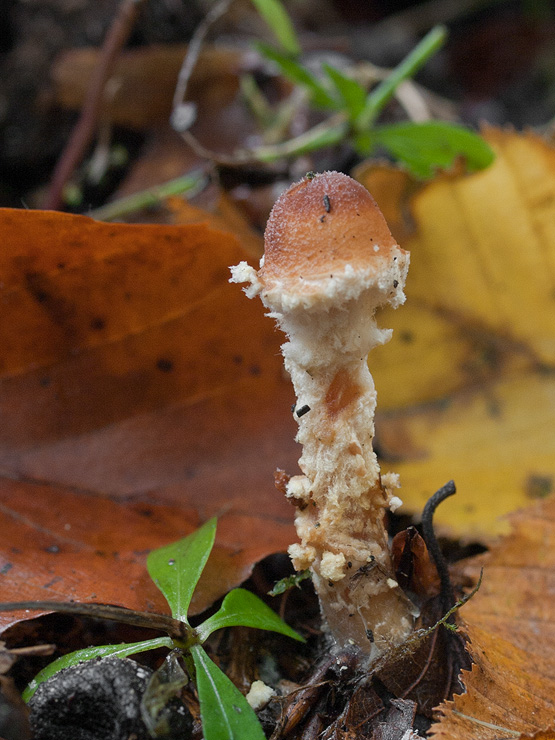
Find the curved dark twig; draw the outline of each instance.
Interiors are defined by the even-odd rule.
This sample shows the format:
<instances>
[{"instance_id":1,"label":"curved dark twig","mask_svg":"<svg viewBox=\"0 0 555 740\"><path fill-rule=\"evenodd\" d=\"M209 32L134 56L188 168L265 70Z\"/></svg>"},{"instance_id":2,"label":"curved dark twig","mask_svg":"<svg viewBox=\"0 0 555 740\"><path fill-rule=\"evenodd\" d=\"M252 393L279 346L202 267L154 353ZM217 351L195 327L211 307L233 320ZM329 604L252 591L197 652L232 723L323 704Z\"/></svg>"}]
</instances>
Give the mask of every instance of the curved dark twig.
<instances>
[{"instance_id":1,"label":"curved dark twig","mask_svg":"<svg viewBox=\"0 0 555 740\"><path fill-rule=\"evenodd\" d=\"M427 501L422 514L422 534L428 550L434 561L440 580L442 605L445 611L454 606L457 600L454 591L449 572L449 569L434 532L433 523L433 516L439 504L449 497L456 493L456 487L454 481L450 480L443 486Z\"/></svg>"}]
</instances>

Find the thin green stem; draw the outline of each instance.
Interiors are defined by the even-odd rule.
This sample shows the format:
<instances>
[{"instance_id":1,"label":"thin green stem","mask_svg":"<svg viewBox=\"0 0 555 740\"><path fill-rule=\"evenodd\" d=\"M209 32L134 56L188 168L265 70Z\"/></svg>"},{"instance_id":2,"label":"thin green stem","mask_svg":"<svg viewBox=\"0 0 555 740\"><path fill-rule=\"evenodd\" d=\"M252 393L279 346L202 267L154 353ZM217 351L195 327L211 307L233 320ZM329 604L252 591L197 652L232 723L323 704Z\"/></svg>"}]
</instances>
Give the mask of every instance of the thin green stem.
<instances>
[{"instance_id":1,"label":"thin green stem","mask_svg":"<svg viewBox=\"0 0 555 740\"><path fill-rule=\"evenodd\" d=\"M186 642L181 641L173 639L174 647L178 649L182 652L181 653L187 672L192 680L194 681L196 676L196 671L194 661L191 652L191 648L193 644L198 644L190 641Z\"/></svg>"},{"instance_id":2,"label":"thin green stem","mask_svg":"<svg viewBox=\"0 0 555 740\"><path fill-rule=\"evenodd\" d=\"M271 125L273 114L271 107L262 93L253 75L249 74L245 74L240 77L240 86L241 92L246 101L249 108L256 120L258 124L263 130Z\"/></svg>"},{"instance_id":3,"label":"thin green stem","mask_svg":"<svg viewBox=\"0 0 555 740\"><path fill-rule=\"evenodd\" d=\"M397 87L405 80L412 77L425 63L444 43L447 37L447 29L443 26L435 26L407 56L367 97L365 106L355 123L355 128L359 133L370 128L383 108L392 97Z\"/></svg>"},{"instance_id":4,"label":"thin green stem","mask_svg":"<svg viewBox=\"0 0 555 740\"><path fill-rule=\"evenodd\" d=\"M162 184L118 200L91 211L88 215L99 221L110 221L144 208L156 205L166 198L175 195L181 195L186 193L190 195L198 192L206 185L207 177L200 171L195 171Z\"/></svg>"},{"instance_id":5,"label":"thin green stem","mask_svg":"<svg viewBox=\"0 0 555 740\"><path fill-rule=\"evenodd\" d=\"M342 113L333 116L297 137L276 145L262 146L252 150L250 154L255 161L266 162L271 162L284 157L297 156L308 151L340 143L348 135L349 125L346 114Z\"/></svg>"}]
</instances>

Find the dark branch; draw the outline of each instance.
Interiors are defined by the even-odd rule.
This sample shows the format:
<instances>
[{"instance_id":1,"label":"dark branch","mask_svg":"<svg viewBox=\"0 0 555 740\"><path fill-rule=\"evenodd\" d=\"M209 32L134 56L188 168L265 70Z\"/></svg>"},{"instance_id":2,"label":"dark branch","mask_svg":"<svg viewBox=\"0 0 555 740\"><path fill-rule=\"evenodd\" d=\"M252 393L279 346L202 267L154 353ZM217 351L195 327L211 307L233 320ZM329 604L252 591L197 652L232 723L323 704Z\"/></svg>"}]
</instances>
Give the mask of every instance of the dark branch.
<instances>
[{"instance_id":1,"label":"dark branch","mask_svg":"<svg viewBox=\"0 0 555 740\"><path fill-rule=\"evenodd\" d=\"M0 603L0 612L5 612L26 610L62 612L91 618L104 619L166 632L170 637L185 640L195 637L194 630L187 624L166 615L131 610L121 607L107 605L49 601L23 601L19 602L6 602Z\"/></svg>"},{"instance_id":2,"label":"dark branch","mask_svg":"<svg viewBox=\"0 0 555 740\"><path fill-rule=\"evenodd\" d=\"M433 516L439 504L449 497L456 493L456 489L454 481L450 480L435 493L427 502L424 508L422 516L422 534L429 552L433 559L440 579L442 602L445 610L449 609L455 605L456 599L447 564L435 535L433 524Z\"/></svg>"},{"instance_id":3,"label":"dark branch","mask_svg":"<svg viewBox=\"0 0 555 740\"><path fill-rule=\"evenodd\" d=\"M98 62L91 77L79 119L61 156L57 163L43 207L48 210L54 210L60 207L64 187L76 167L81 161L87 148L93 137L96 128L104 97L105 86L114 68L116 62L132 30L141 6L145 0L122 0L117 13L107 34L99 56Z\"/></svg>"}]
</instances>

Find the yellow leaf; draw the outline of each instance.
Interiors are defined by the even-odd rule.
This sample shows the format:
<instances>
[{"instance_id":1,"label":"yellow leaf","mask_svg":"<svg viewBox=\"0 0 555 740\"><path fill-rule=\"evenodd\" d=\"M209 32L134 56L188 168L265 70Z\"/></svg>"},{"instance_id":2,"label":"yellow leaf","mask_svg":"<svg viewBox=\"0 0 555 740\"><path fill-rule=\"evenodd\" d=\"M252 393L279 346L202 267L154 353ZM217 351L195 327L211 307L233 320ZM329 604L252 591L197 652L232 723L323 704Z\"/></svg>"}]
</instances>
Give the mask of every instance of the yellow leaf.
<instances>
[{"instance_id":1,"label":"yellow leaf","mask_svg":"<svg viewBox=\"0 0 555 740\"><path fill-rule=\"evenodd\" d=\"M382 313L380 324L395 329L391 344L375 351L370 360L379 396L378 443L384 469L391 467L401 474L402 496L409 510L420 511L427 497L451 477L455 479L460 495L438 511L437 520L455 535L487 538L507 530L500 516L554 489L555 470L555 150L537 136L489 129L483 133L498 156L490 168L474 174L446 173L419 189L406 177L393 172L388 180L383 167L362 169L358 175L383 207L402 246L411 251L411 268L407 285L407 303L400 311ZM400 220L407 208L411 219Z\"/></svg>"}]
</instances>

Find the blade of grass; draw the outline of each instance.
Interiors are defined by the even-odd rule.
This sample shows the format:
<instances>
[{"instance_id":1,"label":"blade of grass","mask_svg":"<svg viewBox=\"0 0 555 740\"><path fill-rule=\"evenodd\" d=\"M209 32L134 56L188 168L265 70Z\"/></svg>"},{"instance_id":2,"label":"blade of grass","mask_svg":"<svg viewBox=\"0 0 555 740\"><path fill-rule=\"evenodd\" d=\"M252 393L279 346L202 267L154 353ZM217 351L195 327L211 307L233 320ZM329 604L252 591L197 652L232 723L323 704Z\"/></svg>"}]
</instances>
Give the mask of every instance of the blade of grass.
<instances>
[{"instance_id":1,"label":"blade of grass","mask_svg":"<svg viewBox=\"0 0 555 740\"><path fill-rule=\"evenodd\" d=\"M325 72L332 82L338 93L343 103L345 110L348 111L350 120L354 121L361 114L364 109L366 98L366 90L355 80L347 76L337 69L328 64L323 64L322 67Z\"/></svg>"},{"instance_id":2,"label":"blade of grass","mask_svg":"<svg viewBox=\"0 0 555 740\"><path fill-rule=\"evenodd\" d=\"M87 215L99 221L111 221L139 210L158 205L166 198L175 195L187 194L191 196L199 192L207 183L207 176L199 170L118 200L91 211Z\"/></svg>"},{"instance_id":3,"label":"blade of grass","mask_svg":"<svg viewBox=\"0 0 555 740\"><path fill-rule=\"evenodd\" d=\"M252 0L253 4L269 26L276 37L282 48L288 54L294 56L300 55L301 49L297 36L290 18L282 4L277 0Z\"/></svg>"},{"instance_id":4,"label":"blade of grass","mask_svg":"<svg viewBox=\"0 0 555 740\"><path fill-rule=\"evenodd\" d=\"M391 98L400 83L413 76L438 49L444 44L447 37L447 29L443 26L435 26L390 74L367 96L365 105L355 124L356 131L362 132L370 127L383 108Z\"/></svg>"},{"instance_id":5,"label":"blade of grass","mask_svg":"<svg viewBox=\"0 0 555 740\"><path fill-rule=\"evenodd\" d=\"M278 51L269 45L262 42L258 42L254 45L260 53L268 59L278 65L283 74L293 82L306 88L310 92L312 103L315 105L326 109L337 110L340 105L329 93L319 80L305 67L294 59Z\"/></svg>"},{"instance_id":6,"label":"blade of grass","mask_svg":"<svg viewBox=\"0 0 555 740\"><path fill-rule=\"evenodd\" d=\"M349 127L346 114L340 113L315 126L311 129L296 137L279 144L259 147L250 151L250 155L255 161L264 162L272 162L283 157L298 156L303 153L317 149L341 143L348 135Z\"/></svg>"}]
</instances>

